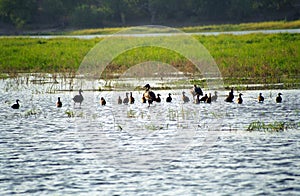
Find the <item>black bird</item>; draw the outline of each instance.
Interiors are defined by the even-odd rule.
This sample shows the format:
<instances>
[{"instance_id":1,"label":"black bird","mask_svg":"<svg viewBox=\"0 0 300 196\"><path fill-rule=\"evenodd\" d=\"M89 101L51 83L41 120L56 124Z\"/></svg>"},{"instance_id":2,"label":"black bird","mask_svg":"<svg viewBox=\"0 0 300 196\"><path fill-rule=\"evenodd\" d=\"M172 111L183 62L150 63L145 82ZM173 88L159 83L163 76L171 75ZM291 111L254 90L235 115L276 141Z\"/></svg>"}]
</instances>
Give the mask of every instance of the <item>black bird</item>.
<instances>
[{"instance_id":1,"label":"black bird","mask_svg":"<svg viewBox=\"0 0 300 196\"><path fill-rule=\"evenodd\" d=\"M172 100L171 93L167 94L170 95L166 98L166 102L171 102Z\"/></svg>"},{"instance_id":2,"label":"black bird","mask_svg":"<svg viewBox=\"0 0 300 196\"><path fill-rule=\"evenodd\" d=\"M212 100L211 93L209 93L209 95L205 102L210 104Z\"/></svg>"},{"instance_id":3,"label":"black bird","mask_svg":"<svg viewBox=\"0 0 300 196\"><path fill-rule=\"evenodd\" d=\"M15 104L14 104L10 107L14 109L19 109L20 106L19 103L20 100L17 99Z\"/></svg>"},{"instance_id":4,"label":"black bird","mask_svg":"<svg viewBox=\"0 0 300 196\"><path fill-rule=\"evenodd\" d=\"M156 96L154 92L149 89L151 88L149 84L147 84L143 87L146 89L144 95L143 95L148 102L149 105L148 106L149 108L151 103L152 105L153 101L156 101Z\"/></svg>"},{"instance_id":5,"label":"black bird","mask_svg":"<svg viewBox=\"0 0 300 196\"><path fill-rule=\"evenodd\" d=\"M122 100L120 95L118 98L118 104L122 104Z\"/></svg>"},{"instance_id":6,"label":"black bird","mask_svg":"<svg viewBox=\"0 0 300 196\"><path fill-rule=\"evenodd\" d=\"M101 96L100 103L103 107L104 106L106 105L106 100L102 97Z\"/></svg>"},{"instance_id":7,"label":"black bird","mask_svg":"<svg viewBox=\"0 0 300 196\"><path fill-rule=\"evenodd\" d=\"M260 93L258 97L258 101L259 103L263 103L264 101L264 96L263 98L262 93Z\"/></svg>"},{"instance_id":8,"label":"black bird","mask_svg":"<svg viewBox=\"0 0 300 196\"><path fill-rule=\"evenodd\" d=\"M135 99L134 98L132 95L132 92L130 92L129 102L130 104L134 104Z\"/></svg>"},{"instance_id":9,"label":"black bird","mask_svg":"<svg viewBox=\"0 0 300 196\"><path fill-rule=\"evenodd\" d=\"M157 94L156 101L156 102L160 103L161 101L161 97L160 99L161 94Z\"/></svg>"},{"instance_id":10,"label":"black bird","mask_svg":"<svg viewBox=\"0 0 300 196\"><path fill-rule=\"evenodd\" d=\"M60 99L60 97L58 97L58 99L56 103L56 106L60 108L61 106L62 108L62 103Z\"/></svg>"},{"instance_id":11,"label":"black bird","mask_svg":"<svg viewBox=\"0 0 300 196\"><path fill-rule=\"evenodd\" d=\"M81 103L82 103L84 99L81 93L83 92L80 88L79 93L79 95L75 95L73 99L74 103L74 107L76 103L79 103L81 107Z\"/></svg>"},{"instance_id":12,"label":"black bird","mask_svg":"<svg viewBox=\"0 0 300 196\"><path fill-rule=\"evenodd\" d=\"M194 100L195 96L200 95L202 96L203 94L202 89L199 87L197 87L196 83L192 89L191 88L191 93L193 97Z\"/></svg>"},{"instance_id":13,"label":"black bird","mask_svg":"<svg viewBox=\"0 0 300 196\"><path fill-rule=\"evenodd\" d=\"M244 94L240 93L238 98L237 101L238 104L242 104L243 102L242 95Z\"/></svg>"},{"instance_id":14,"label":"black bird","mask_svg":"<svg viewBox=\"0 0 300 196\"><path fill-rule=\"evenodd\" d=\"M126 91L126 96L123 100L124 105L125 104L128 104L129 102L128 93Z\"/></svg>"},{"instance_id":15,"label":"black bird","mask_svg":"<svg viewBox=\"0 0 300 196\"><path fill-rule=\"evenodd\" d=\"M281 95L283 94L279 93L278 92L278 96L276 98L276 103L281 103L282 102L282 98Z\"/></svg>"},{"instance_id":16,"label":"black bird","mask_svg":"<svg viewBox=\"0 0 300 196\"><path fill-rule=\"evenodd\" d=\"M211 99L213 100L211 101L216 101L218 97L217 95L217 91L215 91L214 94Z\"/></svg>"},{"instance_id":17,"label":"black bird","mask_svg":"<svg viewBox=\"0 0 300 196\"><path fill-rule=\"evenodd\" d=\"M146 103L146 99L143 93L142 100L141 98L142 103Z\"/></svg>"},{"instance_id":18,"label":"black bird","mask_svg":"<svg viewBox=\"0 0 300 196\"><path fill-rule=\"evenodd\" d=\"M206 102L206 101L208 97L206 93L203 97L200 97L202 98L198 101L201 102Z\"/></svg>"},{"instance_id":19,"label":"black bird","mask_svg":"<svg viewBox=\"0 0 300 196\"><path fill-rule=\"evenodd\" d=\"M233 102L234 96L233 92L233 88L231 88L231 91L230 91L228 96L226 97L225 102Z\"/></svg>"},{"instance_id":20,"label":"black bird","mask_svg":"<svg viewBox=\"0 0 300 196\"><path fill-rule=\"evenodd\" d=\"M184 103L188 103L190 101L189 97L186 96L184 91L183 93L182 91L182 99Z\"/></svg>"}]
</instances>

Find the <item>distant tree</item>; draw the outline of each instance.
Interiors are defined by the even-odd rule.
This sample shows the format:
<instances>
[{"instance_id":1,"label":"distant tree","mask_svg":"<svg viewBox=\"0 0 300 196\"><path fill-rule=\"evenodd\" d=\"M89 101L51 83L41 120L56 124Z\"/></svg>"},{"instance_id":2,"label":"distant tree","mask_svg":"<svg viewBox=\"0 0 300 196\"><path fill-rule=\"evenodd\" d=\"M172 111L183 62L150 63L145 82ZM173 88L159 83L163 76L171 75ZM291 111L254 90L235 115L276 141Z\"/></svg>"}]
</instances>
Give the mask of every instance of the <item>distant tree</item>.
<instances>
[{"instance_id":1,"label":"distant tree","mask_svg":"<svg viewBox=\"0 0 300 196\"><path fill-rule=\"evenodd\" d=\"M17 28L21 28L25 26L27 24L32 22L33 17L36 13L37 7L36 0L0 0L0 13L2 20L12 24L16 26Z\"/></svg>"},{"instance_id":2,"label":"distant tree","mask_svg":"<svg viewBox=\"0 0 300 196\"><path fill-rule=\"evenodd\" d=\"M103 27L103 21L105 20L107 13L106 9L100 5L95 4L93 5L84 4L79 6L74 10L71 20L72 25L79 27Z\"/></svg>"},{"instance_id":3,"label":"distant tree","mask_svg":"<svg viewBox=\"0 0 300 196\"><path fill-rule=\"evenodd\" d=\"M244 21L250 18L251 16L251 14L256 13L257 10L255 8L252 4L253 4L253 0L230 0L228 4L228 8L226 11L226 18L227 16L230 21Z\"/></svg>"}]
</instances>

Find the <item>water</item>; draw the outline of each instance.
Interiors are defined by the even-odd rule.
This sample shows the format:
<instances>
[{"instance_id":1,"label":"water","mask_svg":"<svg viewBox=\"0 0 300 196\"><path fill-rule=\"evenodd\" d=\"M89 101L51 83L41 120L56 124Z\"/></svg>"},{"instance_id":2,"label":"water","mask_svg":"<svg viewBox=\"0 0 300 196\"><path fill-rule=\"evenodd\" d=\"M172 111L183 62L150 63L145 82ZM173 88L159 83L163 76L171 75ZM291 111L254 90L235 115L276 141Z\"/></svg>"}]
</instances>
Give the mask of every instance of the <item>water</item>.
<instances>
[{"instance_id":1,"label":"water","mask_svg":"<svg viewBox=\"0 0 300 196\"><path fill-rule=\"evenodd\" d=\"M186 35L204 35L208 36L213 35L230 34L235 35L241 35L257 33L269 34L288 33L300 33L300 29L280 29L276 30L258 30L240 31L236 31L216 32L202 32L190 33L186 33ZM60 38L71 38L84 39L105 38L112 36L110 35L100 34L98 35L47 35L27 36L0 36L0 38L13 37L25 37L36 38L41 39L41 38L45 39ZM152 36L150 37L165 36L173 36L177 34L171 33L148 33L146 34L123 34L123 36L138 37L147 37Z\"/></svg>"},{"instance_id":2,"label":"water","mask_svg":"<svg viewBox=\"0 0 300 196\"><path fill-rule=\"evenodd\" d=\"M0 136L0 195L43 195L47 194L56 195L214 195L231 195L235 194L252 195L277 195L281 194L292 195L299 194L300 188L300 140L299 123L300 111L299 90L281 90L283 97L283 104L276 104L274 100L279 90L243 91L244 104L240 105L223 101L228 92L220 90L217 102L196 105L191 103L183 104L180 98L182 90L158 91L162 96L163 103L157 103L149 108L140 102L142 92L133 91L136 103L132 105L116 105L116 98L120 95L124 98L126 92L82 92L85 99L81 107L73 105L71 98L78 92L43 93L43 87L38 85L27 88L23 87L7 91L2 81L1 91ZM265 123L284 122L290 125L284 132L259 131L250 132L246 129L250 123L258 120ZM10 108L16 98L21 100L21 107L18 111ZM164 101L169 92L173 93L173 103L167 105ZM260 91L265 97L265 103L260 104L255 99ZM63 108L56 108L55 103L59 95L63 103ZM107 106L100 106L99 101L102 96L106 98ZM187 88L187 95L191 98Z\"/></svg>"}]
</instances>

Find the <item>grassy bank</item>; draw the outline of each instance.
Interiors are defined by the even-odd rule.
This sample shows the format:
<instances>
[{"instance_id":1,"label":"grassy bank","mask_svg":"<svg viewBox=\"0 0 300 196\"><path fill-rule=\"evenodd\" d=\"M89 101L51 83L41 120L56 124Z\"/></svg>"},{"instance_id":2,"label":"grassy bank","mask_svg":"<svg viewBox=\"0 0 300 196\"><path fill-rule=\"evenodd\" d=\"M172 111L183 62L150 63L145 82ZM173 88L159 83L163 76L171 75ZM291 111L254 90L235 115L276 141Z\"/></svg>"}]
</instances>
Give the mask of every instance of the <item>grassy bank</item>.
<instances>
[{"instance_id":1,"label":"grassy bank","mask_svg":"<svg viewBox=\"0 0 300 196\"><path fill-rule=\"evenodd\" d=\"M186 27L176 28L182 31L187 33L202 32L216 32L237 31L259 30L264 30L285 29L295 29L300 28L300 20L295 20L297 21L274 21L264 22L250 23L232 24L214 25L198 26ZM125 28L100 28L96 29L89 29L77 30L67 31L61 34L72 35L81 35L110 34L116 33L122 30L127 29Z\"/></svg>"},{"instance_id":2,"label":"grassy bank","mask_svg":"<svg viewBox=\"0 0 300 196\"><path fill-rule=\"evenodd\" d=\"M208 36L195 36L196 39L205 46L215 60L227 84L266 83L274 83L278 82L291 83L299 83L300 79L300 34L250 34L240 36L230 35ZM7 73L14 75L21 72L36 72L55 73L59 72L66 73L75 73L84 57L92 47L102 39L89 39L91 40L65 38L53 39L12 38L2 38L0 44L0 75ZM121 73L133 65L150 60L164 62L172 65L182 71L192 73L195 71L195 67L189 61L179 54L165 49L152 47L145 47L127 51L113 60L107 68L107 73Z\"/></svg>"}]
</instances>

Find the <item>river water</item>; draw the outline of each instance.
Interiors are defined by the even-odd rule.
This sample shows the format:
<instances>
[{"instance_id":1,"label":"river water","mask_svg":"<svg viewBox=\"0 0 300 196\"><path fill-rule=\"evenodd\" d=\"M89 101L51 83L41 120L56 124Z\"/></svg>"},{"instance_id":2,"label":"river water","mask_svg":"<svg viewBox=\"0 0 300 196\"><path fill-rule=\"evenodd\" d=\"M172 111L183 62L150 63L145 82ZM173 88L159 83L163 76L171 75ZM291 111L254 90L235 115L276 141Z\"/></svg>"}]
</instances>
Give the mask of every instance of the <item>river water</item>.
<instances>
[{"instance_id":1,"label":"river water","mask_svg":"<svg viewBox=\"0 0 300 196\"><path fill-rule=\"evenodd\" d=\"M288 33L296 33L296 34L300 33L300 29L278 29L276 30L257 30L239 31L235 31L215 32L206 32L186 33L183 34L187 35L204 35L206 36L228 34L237 35L241 35L257 33L269 34ZM14 38L15 37L25 37L36 38L41 39L41 38L45 39L60 38L73 38L84 39L105 38L110 37L113 35L101 34L95 35L46 35L26 36L0 36L0 38L5 38L10 37ZM176 35L180 32L179 31L174 34L175 33L144 33L146 34L141 33L139 34L128 31L128 34L124 33L119 33L118 35L133 37L147 37L168 36L172 36ZM115 36L118 34L114 34Z\"/></svg>"},{"instance_id":2,"label":"river water","mask_svg":"<svg viewBox=\"0 0 300 196\"><path fill-rule=\"evenodd\" d=\"M133 105L117 105L117 96L125 97L125 92L116 91L104 92L83 92L84 100L81 106L73 104L72 98L78 92L64 92L46 93L39 87L6 88L2 81L1 85L0 142L0 195L152 195L297 195L300 191L300 136L299 127L300 111L299 90L281 90L243 91L244 103L240 105L236 103L224 103L224 99L227 91L218 91L219 99L211 104L182 103L181 96L182 90L156 91L162 95L162 103L155 103L150 107L140 102L143 91L132 91L136 101ZM257 121L271 124L275 122L283 122L287 124L285 131L246 131L250 124ZM9 107L18 97L21 105L20 110L14 110ZM283 93L283 103L279 104L275 103L275 98L278 92ZM265 97L265 102L261 104L255 100L260 91ZM61 97L63 108L55 108L56 97ZM107 105L101 107L99 103L100 97L105 97ZM164 102L169 92L173 98L172 103ZM192 99L188 89L184 89L187 95ZM239 92L235 92L236 99ZM210 92L204 88L205 93Z\"/></svg>"}]
</instances>

